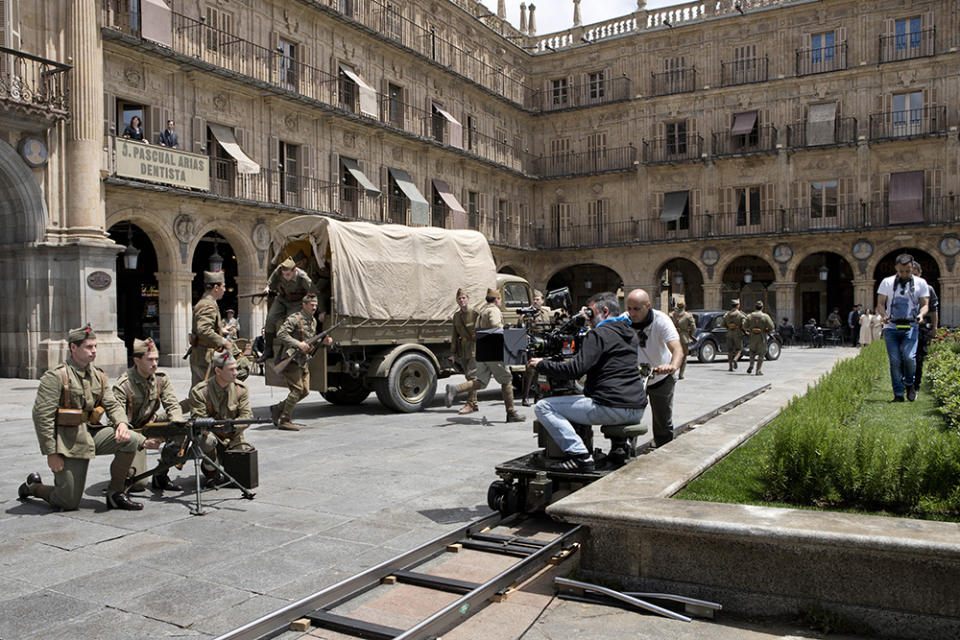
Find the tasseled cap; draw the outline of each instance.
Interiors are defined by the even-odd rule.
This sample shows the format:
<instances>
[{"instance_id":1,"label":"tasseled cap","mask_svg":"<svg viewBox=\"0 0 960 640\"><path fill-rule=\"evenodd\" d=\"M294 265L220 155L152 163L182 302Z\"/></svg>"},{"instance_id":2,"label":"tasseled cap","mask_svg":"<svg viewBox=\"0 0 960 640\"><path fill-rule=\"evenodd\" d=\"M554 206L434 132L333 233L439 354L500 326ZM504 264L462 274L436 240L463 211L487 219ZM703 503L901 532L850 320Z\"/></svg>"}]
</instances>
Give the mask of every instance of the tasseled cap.
<instances>
[{"instance_id":1,"label":"tasseled cap","mask_svg":"<svg viewBox=\"0 0 960 640\"><path fill-rule=\"evenodd\" d=\"M486 297L500 297L500 294L498 290L494 288L488 288L486 293Z\"/></svg>"},{"instance_id":2,"label":"tasseled cap","mask_svg":"<svg viewBox=\"0 0 960 640\"><path fill-rule=\"evenodd\" d=\"M223 271L217 271L213 272L209 271L204 271L204 283L208 285L215 284L225 284L225 276Z\"/></svg>"},{"instance_id":3,"label":"tasseled cap","mask_svg":"<svg viewBox=\"0 0 960 640\"><path fill-rule=\"evenodd\" d=\"M295 262L293 258L287 257L282 263L281 261L280 267L284 270L291 270L296 268Z\"/></svg>"},{"instance_id":4,"label":"tasseled cap","mask_svg":"<svg viewBox=\"0 0 960 640\"><path fill-rule=\"evenodd\" d=\"M67 338L69 343L80 343L89 338L96 338L96 334L89 323L84 327L72 329L68 332Z\"/></svg>"},{"instance_id":5,"label":"tasseled cap","mask_svg":"<svg viewBox=\"0 0 960 640\"><path fill-rule=\"evenodd\" d=\"M146 338L145 340L135 339L133 343L132 355L135 357L141 357L152 351L158 351L157 347L152 338Z\"/></svg>"},{"instance_id":6,"label":"tasseled cap","mask_svg":"<svg viewBox=\"0 0 960 640\"><path fill-rule=\"evenodd\" d=\"M218 352L214 354L212 361L213 366L221 369L230 364L236 363L236 360L229 350L223 350L225 351Z\"/></svg>"}]
</instances>

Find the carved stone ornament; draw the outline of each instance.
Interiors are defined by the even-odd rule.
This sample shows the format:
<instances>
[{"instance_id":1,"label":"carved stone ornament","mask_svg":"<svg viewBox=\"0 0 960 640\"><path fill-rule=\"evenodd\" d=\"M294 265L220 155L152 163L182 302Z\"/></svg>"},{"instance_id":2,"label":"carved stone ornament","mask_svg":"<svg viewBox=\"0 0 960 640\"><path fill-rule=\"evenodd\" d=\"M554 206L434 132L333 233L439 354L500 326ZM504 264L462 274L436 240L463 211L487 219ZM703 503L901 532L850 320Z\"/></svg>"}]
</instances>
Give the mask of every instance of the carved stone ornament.
<instances>
[{"instance_id":1,"label":"carved stone ornament","mask_svg":"<svg viewBox=\"0 0 960 640\"><path fill-rule=\"evenodd\" d=\"M868 260L873 253L874 249L872 244L867 239L860 239L852 246L852 255L859 260Z\"/></svg>"},{"instance_id":2,"label":"carved stone ornament","mask_svg":"<svg viewBox=\"0 0 960 640\"><path fill-rule=\"evenodd\" d=\"M603 184L601 183L593 183L595 184L591 185L591 190L596 194L600 194L603 190Z\"/></svg>"},{"instance_id":3,"label":"carved stone ornament","mask_svg":"<svg viewBox=\"0 0 960 640\"><path fill-rule=\"evenodd\" d=\"M108 273L99 269L89 274L86 280L88 286L95 291L103 291L110 287L112 280L112 276Z\"/></svg>"},{"instance_id":4,"label":"carved stone ornament","mask_svg":"<svg viewBox=\"0 0 960 640\"><path fill-rule=\"evenodd\" d=\"M789 244L785 243L779 243L774 247L773 254L774 260L779 263L784 264L790 261L795 254Z\"/></svg>"},{"instance_id":5,"label":"carved stone ornament","mask_svg":"<svg viewBox=\"0 0 960 640\"><path fill-rule=\"evenodd\" d=\"M139 69L133 66L129 66L124 69L124 79L127 84L133 87L138 87L141 85L142 75Z\"/></svg>"},{"instance_id":6,"label":"carved stone ornament","mask_svg":"<svg viewBox=\"0 0 960 640\"><path fill-rule=\"evenodd\" d=\"M943 255L948 257L952 257L960 253L960 238L953 234L948 234L943 237L939 245L940 250Z\"/></svg>"},{"instance_id":7,"label":"carved stone ornament","mask_svg":"<svg viewBox=\"0 0 960 640\"><path fill-rule=\"evenodd\" d=\"M263 222L260 222L255 225L252 231L251 237L254 247L260 251L265 251L269 248L271 240L271 235L269 227Z\"/></svg>"},{"instance_id":8,"label":"carved stone ornament","mask_svg":"<svg viewBox=\"0 0 960 640\"><path fill-rule=\"evenodd\" d=\"M213 99L213 103L216 108L221 112L226 110L228 103L227 96L221 93L216 95Z\"/></svg>"},{"instance_id":9,"label":"carved stone ornament","mask_svg":"<svg viewBox=\"0 0 960 640\"><path fill-rule=\"evenodd\" d=\"M701 254L701 260L704 264L708 266L712 266L716 265L719 260L719 251L714 248L705 248Z\"/></svg>"},{"instance_id":10,"label":"carved stone ornament","mask_svg":"<svg viewBox=\"0 0 960 640\"><path fill-rule=\"evenodd\" d=\"M287 129L292 131L296 131L298 127L298 118L292 114L288 114L284 119L284 123Z\"/></svg>"},{"instance_id":11,"label":"carved stone ornament","mask_svg":"<svg viewBox=\"0 0 960 640\"><path fill-rule=\"evenodd\" d=\"M196 223L192 216L185 214L180 214L174 221L173 227L175 235L181 243L188 244L194 237L196 233Z\"/></svg>"}]
</instances>

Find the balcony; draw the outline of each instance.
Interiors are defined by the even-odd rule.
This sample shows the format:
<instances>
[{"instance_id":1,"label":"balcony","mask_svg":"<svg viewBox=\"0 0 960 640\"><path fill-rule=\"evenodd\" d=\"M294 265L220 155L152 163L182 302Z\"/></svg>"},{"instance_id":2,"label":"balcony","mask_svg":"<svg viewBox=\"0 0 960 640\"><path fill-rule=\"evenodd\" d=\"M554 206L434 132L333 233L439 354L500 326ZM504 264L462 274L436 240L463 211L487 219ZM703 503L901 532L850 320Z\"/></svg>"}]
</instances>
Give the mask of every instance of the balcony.
<instances>
[{"instance_id":1,"label":"balcony","mask_svg":"<svg viewBox=\"0 0 960 640\"><path fill-rule=\"evenodd\" d=\"M857 133L857 118L850 117L834 119L833 138L831 142L812 144L808 144L808 129L812 124L805 122L792 124L787 126L787 147L793 149L830 147L836 145L851 145L856 143Z\"/></svg>"},{"instance_id":2,"label":"balcony","mask_svg":"<svg viewBox=\"0 0 960 640\"><path fill-rule=\"evenodd\" d=\"M696 90L696 71L694 67L689 69L681 69L659 73L651 73L652 80L651 95L656 96L692 92Z\"/></svg>"},{"instance_id":3,"label":"balcony","mask_svg":"<svg viewBox=\"0 0 960 640\"><path fill-rule=\"evenodd\" d=\"M692 136L683 136L663 138L642 141L642 162L647 165L670 164L700 160L704 151L703 139L700 135Z\"/></svg>"},{"instance_id":4,"label":"balcony","mask_svg":"<svg viewBox=\"0 0 960 640\"><path fill-rule=\"evenodd\" d=\"M712 134L713 150L713 156L730 156L749 155L763 153L771 153L776 151L777 135L777 130L772 124L755 126L751 132L743 135L733 135L728 131Z\"/></svg>"},{"instance_id":5,"label":"balcony","mask_svg":"<svg viewBox=\"0 0 960 640\"><path fill-rule=\"evenodd\" d=\"M541 112L546 112L605 104L630 99L631 81L625 76L615 78L595 80L556 89L549 89L545 92L539 89L530 90L524 102L524 106L528 109Z\"/></svg>"},{"instance_id":6,"label":"balcony","mask_svg":"<svg viewBox=\"0 0 960 640\"><path fill-rule=\"evenodd\" d=\"M73 68L67 65L5 47L0 47L0 105L4 110L18 113L31 121L69 120L69 71Z\"/></svg>"},{"instance_id":7,"label":"balcony","mask_svg":"<svg viewBox=\"0 0 960 640\"><path fill-rule=\"evenodd\" d=\"M732 62L721 62L721 86L730 86L764 82L768 80L768 59L766 56L753 58L736 60Z\"/></svg>"},{"instance_id":8,"label":"balcony","mask_svg":"<svg viewBox=\"0 0 960 640\"><path fill-rule=\"evenodd\" d=\"M837 45L806 49L797 49L796 54L796 75L801 76L843 70L847 68L847 46L845 42Z\"/></svg>"},{"instance_id":9,"label":"balcony","mask_svg":"<svg viewBox=\"0 0 960 640\"><path fill-rule=\"evenodd\" d=\"M880 63L892 62L935 55L935 28L930 28L908 33L893 35L879 36L879 46L878 59Z\"/></svg>"},{"instance_id":10,"label":"balcony","mask_svg":"<svg viewBox=\"0 0 960 640\"><path fill-rule=\"evenodd\" d=\"M372 222L380 222L382 218L381 212L380 195L371 193L361 187L340 184L333 192L333 197L330 210L341 217L348 220L358 220Z\"/></svg>"},{"instance_id":11,"label":"balcony","mask_svg":"<svg viewBox=\"0 0 960 640\"><path fill-rule=\"evenodd\" d=\"M946 106L935 106L872 114L870 116L869 140L874 141L940 135L944 135L947 131L946 114Z\"/></svg>"},{"instance_id":12,"label":"balcony","mask_svg":"<svg viewBox=\"0 0 960 640\"><path fill-rule=\"evenodd\" d=\"M637 149L631 145L627 147L609 149L605 148L585 152L561 154L550 156L542 156L532 160L532 173L541 178L553 178L582 175L588 175L607 172L632 170L637 159Z\"/></svg>"}]
</instances>

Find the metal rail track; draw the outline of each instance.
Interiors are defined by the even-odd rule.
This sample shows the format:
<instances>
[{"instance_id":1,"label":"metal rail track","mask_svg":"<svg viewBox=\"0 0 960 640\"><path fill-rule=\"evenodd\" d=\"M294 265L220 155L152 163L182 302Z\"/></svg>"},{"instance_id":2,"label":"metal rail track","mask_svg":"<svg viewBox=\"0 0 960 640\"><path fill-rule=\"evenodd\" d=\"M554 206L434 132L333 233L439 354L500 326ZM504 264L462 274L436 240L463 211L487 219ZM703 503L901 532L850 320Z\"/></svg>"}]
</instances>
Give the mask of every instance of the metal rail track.
<instances>
[{"instance_id":1,"label":"metal rail track","mask_svg":"<svg viewBox=\"0 0 960 640\"><path fill-rule=\"evenodd\" d=\"M437 637L458 625L494 595L521 581L547 565L550 558L571 547L581 539L581 526L572 526L552 540L546 541L487 532L494 526L515 524L527 519L518 515L503 518L500 514L494 513L434 539L418 547L220 636L214 640L267 640L288 631L293 621L306 617L315 626L365 638L399 640L417 640ZM459 598L409 629L398 629L336 614L332 610L378 586L391 575L397 582L462 594ZM518 557L519 561L484 583L473 583L414 571L416 567L444 553L450 544L460 544L463 548Z\"/></svg>"}]
</instances>

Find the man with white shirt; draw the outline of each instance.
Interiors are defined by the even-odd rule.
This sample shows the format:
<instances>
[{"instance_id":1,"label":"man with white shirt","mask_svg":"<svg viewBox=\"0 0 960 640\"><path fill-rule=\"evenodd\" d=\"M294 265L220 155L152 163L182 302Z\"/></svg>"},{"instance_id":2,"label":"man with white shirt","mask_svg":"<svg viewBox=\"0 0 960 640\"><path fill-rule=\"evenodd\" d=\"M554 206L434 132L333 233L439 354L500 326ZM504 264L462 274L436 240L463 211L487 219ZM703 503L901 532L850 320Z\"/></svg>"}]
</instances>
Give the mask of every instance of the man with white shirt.
<instances>
[{"instance_id":1,"label":"man with white shirt","mask_svg":"<svg viewBox=\"0 0 960 640\"><path fill-rule=\"evenodd\" d=\"M929 289L925 280L913 275L913 257L908 254L900 254L895 261L896 274L882 280L877 292L878 296L876 311L884 320L883 335L887 350L894 396L893 402L903 402L905 393L908 401L915 401L917 393L915 382L916 355L920 324L924 323L928 311Z\"/></svg>"},{"instance_id":2,"label":"man with white shirt","mask_svg":"<svg viewBox=\"0 0 960 640\"><path fill-rule=\"evenodd\" d=\"M640 288L629 292L626 301L627 314L639 339L638 365L643 375L654 374L647 382L646 391L652 415L654 444L660 447L673 440L672 404L676 380L673 375L680 367L684 355L678 332L670 317L665 313L651 308L649 294Z\"/></svg>"}]
</instances>

